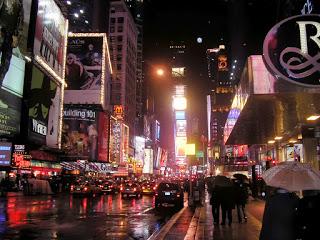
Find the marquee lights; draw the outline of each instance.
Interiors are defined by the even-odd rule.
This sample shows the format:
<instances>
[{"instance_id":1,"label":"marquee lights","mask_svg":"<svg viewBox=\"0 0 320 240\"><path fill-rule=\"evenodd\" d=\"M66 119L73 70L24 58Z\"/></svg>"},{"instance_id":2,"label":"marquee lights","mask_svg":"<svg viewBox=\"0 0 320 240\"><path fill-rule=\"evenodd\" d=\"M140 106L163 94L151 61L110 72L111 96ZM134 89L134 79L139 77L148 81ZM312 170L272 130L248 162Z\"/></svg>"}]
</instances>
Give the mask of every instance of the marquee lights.
<instances>
[{"instance_id":1,"label":"marquee lights","mask_svg":"<svg viewBox=\"0 0 320 240\"><path fill-rule=\"evenodd\" d=\"M103 107L105 103L105 82L106 72L105 68L106 64L106 56L108 60L108 65L110 70L110 74L114 73L113 72L111 64L110 52L109 51L108 42L107 37L105 33L75 33L69 32L68 36L71 37L102 37L103 39L103 44L102 63L101 80L100 99L100 103Z\"/></svg>"}]
</instances>

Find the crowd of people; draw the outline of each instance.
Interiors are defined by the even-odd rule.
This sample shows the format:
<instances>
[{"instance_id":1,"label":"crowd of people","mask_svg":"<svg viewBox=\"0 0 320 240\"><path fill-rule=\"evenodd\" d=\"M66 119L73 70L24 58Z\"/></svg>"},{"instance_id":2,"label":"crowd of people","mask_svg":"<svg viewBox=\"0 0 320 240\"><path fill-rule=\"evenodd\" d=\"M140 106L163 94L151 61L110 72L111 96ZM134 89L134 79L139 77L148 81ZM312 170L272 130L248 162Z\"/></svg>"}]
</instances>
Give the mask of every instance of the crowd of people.
<instances>
[{"instance_id":1,"label":"crowd of people","mask_svg":"<svg viewBox=\"0 0 320 240\"><path fill-rule=\"evenodd\" d=\"M230 180L230 184L219 185L214 183L214 179L210 186L208 184L208 190L211 196L210 199L210 204L212 207L212 212L213 216L214 224L218 226L220 224L224 226L227 222L230 227L233 221L232 217L232 213L233 209L237 209L237 214L239 223L248 221L246 216L245 207L247 203L249 195L248 190L248 184L241 180L236 179L233 181ZM220 211L221 213L221 224L220 221Z\"/></svg>"},{"instance_id":2,"label":"crowd of people","mask_svg":"<svg viewBox=\"0 0 320 240\"><path fill-rule=\"evenodd\" d=\"M262 227L260 233L259 240L314 240L317 233L318 219L320 212L320 190L305 190L301 192L291 192L285 189L279 188L275 188L268 186L262 223ZM232 216L233 209L237 213L238 223L247 223L246 205L250 195L250 186L247 182L240 179L229 179L230 184L216 184L214 180L207 182L207 188L210 195L210 204L212 207L213 223L216 227L227 224L231 226L233 221Z\"/></svg>"}]
</instances>

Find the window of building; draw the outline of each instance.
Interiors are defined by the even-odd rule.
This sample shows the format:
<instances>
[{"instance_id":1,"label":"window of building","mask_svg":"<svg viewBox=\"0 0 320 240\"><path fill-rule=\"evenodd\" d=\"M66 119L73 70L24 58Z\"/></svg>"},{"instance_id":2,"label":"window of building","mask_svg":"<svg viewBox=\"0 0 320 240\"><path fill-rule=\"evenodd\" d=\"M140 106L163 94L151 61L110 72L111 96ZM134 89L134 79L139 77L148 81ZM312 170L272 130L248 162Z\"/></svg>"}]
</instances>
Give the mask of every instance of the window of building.
<instances>
[{"instance_id":1,"label":"window of building","mask_svg":"<svg viewBox=\"0 0 320 240\"><path fill-rule=\"evenodd\" d=\"M121 70L122 68L121 64L117 64L117 70Z\"/></svg>"},{"instance_id":2,"label":"window of building","mask_svg":"<svg viewBox=\"0 0 320 240\"><path fill-rule=\"evenodd\" d=\"M123 23L124 21L124 17L118 17L118 23Z\"/></svg>"},{"instance_id":3,"label":"window of building","mask_svg":"<svg viewBox=\"0 0 320 240\"><path fill-rule=\"evenodd\" d=\"M114 33L115 31L115 29L112 25L110 28L110 33Z\"/></svg>"},{"instance_id":4,"label":"window of building","mask_svg":"<svg viewBox=\"0 0 320 240\"><path fill-rule=\"evenodd\" d=\"M122 45L117 45L117 49L118 51L122 51Z\"/></svg>"},{"instance_id":5,"label":"window of building","mask_svg":"<svg viewBox=\"0 0 320 240\"><path fill-rule=\"evenodd\" d=\"M116 19L115 18L111 18L110 21L113 25L114 24Z\"/></svg>"},{"instance_id":6,"label":"window of building","mask_svg":"<svg viewBox=\"0 0 320 240\"><path fill-rule=\"evenodd\" d=\"M117 28L118 32L123 32L123 26L118 26L118 30Z\"/></svg>"},{"instance_id":7,"label":"window of building","mask_svg":"<svg viewBox=\"0 0 320 240\"><path fill-rule=\"evenodd\" d=\"M123 38L123 36L117 36L117 40L118 42L122 42Z\"/></svg>"}]
</instances>

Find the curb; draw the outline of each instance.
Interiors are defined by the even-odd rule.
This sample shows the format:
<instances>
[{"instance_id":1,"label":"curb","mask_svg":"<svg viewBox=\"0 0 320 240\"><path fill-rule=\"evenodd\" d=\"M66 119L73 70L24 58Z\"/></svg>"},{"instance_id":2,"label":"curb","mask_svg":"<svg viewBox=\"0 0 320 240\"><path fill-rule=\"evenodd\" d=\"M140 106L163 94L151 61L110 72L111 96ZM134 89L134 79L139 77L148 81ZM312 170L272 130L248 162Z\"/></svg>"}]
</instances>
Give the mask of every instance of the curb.
<instances>
[{"instance_id":1,"label":"curb","mask_svg":"<svg viewBox=\"0 0 320 240\"><path fill-rule=\"evenodd\" d=\"M184 239L185 240L191 240L196 239L196 236L198 232L199 224L201 213L201 211L203 207L197 207L189 225L186 235Z\"/></svg>"},{"instance_id":2,"label":"curb","mask_svg":"<svg viewBox=\"0 0 320 240\"><path fill-rule=\"evenodd\" d=\"M163 225L159 230L154 232L147 240L160 240L164 239L167 234L173 226L177 221L178 219L186 209L189 206L184 206L181 210L173 215L168 222Z\"/></svg>"}]
</instances>

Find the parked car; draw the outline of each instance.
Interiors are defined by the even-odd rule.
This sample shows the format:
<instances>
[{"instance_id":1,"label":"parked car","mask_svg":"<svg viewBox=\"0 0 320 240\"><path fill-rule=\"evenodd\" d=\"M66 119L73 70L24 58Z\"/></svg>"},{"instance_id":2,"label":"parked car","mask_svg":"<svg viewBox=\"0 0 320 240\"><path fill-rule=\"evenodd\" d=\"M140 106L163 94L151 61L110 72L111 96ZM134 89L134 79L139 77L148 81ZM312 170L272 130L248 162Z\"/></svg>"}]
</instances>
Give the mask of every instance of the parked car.
<instances>
[{"instance_id":1,"label":"parked car","mask_svg":"<svg viewBox=\"0 0 320 240\"><path fill-rule=\"evenodd\" d=\"M171 207L182 208L184 203L184 198L183 191L180 186L179 184L171 182L161 182L158 186L155 193L155 206L156 208L165 207Z\"/></svg>"},{"instance_id":2,"label":"parked car","mask_svg":"<svg viewBox=\"0 0 320 240\"><path fill-rule=\"evenodd\" d=\"M135 183L125 183L127 184L122 185L120 189L121 194L122 198L129 197L133 197L140 198L142 196L141 189L140 185L139 185Z\"/></svg>"},{"instance_id":3,"label":"parked car","mask_svg":"<svg viewBox=\"0 0 320 240\"><path fill-rule=\"evenodd\" d=\"M102 192L100 187L93 183L87 182L78 182L73 185L72 184L70 189L72 194L75 195L85 195L90 196L94 195L101 194L101 191Z\"/></svg>"},{"instance_id":4,"label":"parked car","mask_svg":"<svg viewBox=\"0 0 320 240\"><path fill-rule=\"evenodd\" d=\"M155 192L157 185L154 183L148 182L146 182L142 184L142 194L147 194L145 195L149 194L151 195L155 194Z\"/></svg>"}]
</instances>

